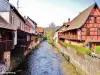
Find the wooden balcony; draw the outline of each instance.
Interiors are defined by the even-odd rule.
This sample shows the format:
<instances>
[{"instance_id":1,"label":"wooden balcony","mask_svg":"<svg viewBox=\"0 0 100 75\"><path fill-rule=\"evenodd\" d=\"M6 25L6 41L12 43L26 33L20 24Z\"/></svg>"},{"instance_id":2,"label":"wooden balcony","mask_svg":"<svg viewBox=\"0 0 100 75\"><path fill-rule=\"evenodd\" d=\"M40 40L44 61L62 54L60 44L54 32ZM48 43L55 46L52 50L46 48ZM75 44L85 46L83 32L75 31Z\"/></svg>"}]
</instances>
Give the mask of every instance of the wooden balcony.
<instances>
[{"instance_id":1,"label":"wooden balcony","mask_svg":"<svg viewBox=\"0 0 100 75\"><path fill-rule=\"evenodd\" d=\"M63 35L61 36L58 37L60 38L65 38L65 36Z\"/></svg>"},{"instance_id":2,"label":"wooden balcony","mask_svg":"<svg viewBox=\"0 0 100 75\"><path fill-rule=\"evenodd\" d=\"M69 35L71 36L66 36L66 39L71 40L78 40L77 36L73 36Z\"/></svg>"},{"instance_id":3,"label":"wooden balcony","mask_svg":"<svg viewBox=\"0 0 100 75\"><path fill-rule=\"evenodd\" d=\"M11 40L7 40L3 41L0 41L0 50L4 50L2 51L7 50L11 50L13 47L13 41Z\"/></svg>"}]
</instances>

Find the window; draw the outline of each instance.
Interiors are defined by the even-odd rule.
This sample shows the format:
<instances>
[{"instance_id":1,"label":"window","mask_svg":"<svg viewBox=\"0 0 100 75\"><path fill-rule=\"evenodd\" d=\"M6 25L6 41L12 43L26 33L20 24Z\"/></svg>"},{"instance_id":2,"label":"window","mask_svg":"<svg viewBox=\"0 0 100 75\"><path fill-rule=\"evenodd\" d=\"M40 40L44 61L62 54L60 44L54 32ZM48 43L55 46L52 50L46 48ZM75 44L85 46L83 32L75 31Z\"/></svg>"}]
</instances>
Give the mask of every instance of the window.
<instances>
[{"instance_id":1,"label":"window","mask_svg":"<svg viewBox=\"0 0 100 75\"><path fill-rule=\"evenodd\" d=\"M21 21L20 23L20 29L21 27Z\"/></svg>"},{"instance_id":2,"label":"window","mask_svg":"<svg viewBox=\"0 0 100 75\"><path fill-rule=\"evenodd\" d=\"M11 24L14 24L14 16L11 16Z\"/></svg>"},{"instance_id":3,"label":"window","mask_svg":"<svg viewBox=\"0 0 100 75\"><path fill-rule=\"evenodd\" d=\"M100 35L100 28L98 28L98 35Z\"/></svg>"},{"instance_id":4,"label":"window","mask_svg":"<svg viewBox=\"0 0 100 75\"><path fill-rule=\"evenodd\" d=\"M100 23L100 17L97 17L97 23Z\"/></svg>"},{"instance_id":5,"label":"window","mask_svg":"<svg viewBox=\"0 0 100 75\"><path fill-rule=\"evenodd\" d=\"M87 28L86 31L86 35L89 36L90 34L90 28Z\"/></svg>"},{"instance_id":6,"label":"window","mask_svg":"<svg viewBox=\"0 0 100 75\"><path fill-rule=\"evenodd\" d=\"M94 19L94 17L89 17L89 23L93 23Z\"/></svg>"},{"instance_id":7,"label":"window","mask_svg":"<svg viewBox=\"0 0 100 75\"><path fill-rule=\"evenodd\" d=\"M96 18L95 16L94 19L94 23L97 23Z\"/></svg>"},{"instance_id":8,"label":"window","mask_svg":"<svg viewBox=\"0 0 100 75\"><path fill-rule=\"evenodd\" d=\"M24 31L24 24L22 22L22 28Z\"/></svg>"}]
</instances>

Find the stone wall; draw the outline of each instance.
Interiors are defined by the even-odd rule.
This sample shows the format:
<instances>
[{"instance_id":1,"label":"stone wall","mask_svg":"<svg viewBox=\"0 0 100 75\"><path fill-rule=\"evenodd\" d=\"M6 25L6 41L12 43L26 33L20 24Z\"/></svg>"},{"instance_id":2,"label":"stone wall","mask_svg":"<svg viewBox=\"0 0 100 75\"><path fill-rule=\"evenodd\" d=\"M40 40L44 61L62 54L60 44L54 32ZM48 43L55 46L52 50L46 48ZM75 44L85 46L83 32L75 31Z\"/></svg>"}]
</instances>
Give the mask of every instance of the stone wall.
<instances>
[{"instance_id":1,"label":"stone wall","mask_svg":"<svg viewBox=\"0 0 100 75\"><path fill-rule=\"evenodd\" d=\"M70 61L75 67L79 69L79 68L83 71L88 75L100 75L100 59L94 58L90 56L86 55L84 55L84 58L83 58L79 56L74 53L72 48L68 47L66 48L57 43L55 43L56 47L58 47L60 51L66 55L68 55L70 57Z\"/></svg>"}]
</instances>

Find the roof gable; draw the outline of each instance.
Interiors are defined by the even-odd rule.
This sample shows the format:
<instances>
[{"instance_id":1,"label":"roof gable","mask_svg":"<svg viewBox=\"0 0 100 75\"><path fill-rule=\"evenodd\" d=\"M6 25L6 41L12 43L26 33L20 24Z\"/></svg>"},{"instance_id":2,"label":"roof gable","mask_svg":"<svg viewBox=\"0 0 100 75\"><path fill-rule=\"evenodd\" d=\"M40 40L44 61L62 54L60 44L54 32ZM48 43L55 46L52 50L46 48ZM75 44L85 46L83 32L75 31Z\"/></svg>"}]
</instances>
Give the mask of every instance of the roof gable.
<instances>
[{"instance_id":1,"label":"roof gable","mask_svg":"<svg viewBox=\"0 0 100 75\"><path fill-rule=\"evenodd\" d=\"M40 33L45 31L44 30L42 27L38 27L38 30Z\"/></svg>"},{"instance_id":2,"label":"roof gable","mask_svg":"<svg viewBox=\"0 0 100 75\"><path fill-rule=\"evenodd\" d=\"M98 7L97 3L92 4L90 7L89 7L83 11L71 21L69 27L68 26L67 30L77 29L82 27L88 18L93 8L96 6Z\"/></svg>"}]
</instances>

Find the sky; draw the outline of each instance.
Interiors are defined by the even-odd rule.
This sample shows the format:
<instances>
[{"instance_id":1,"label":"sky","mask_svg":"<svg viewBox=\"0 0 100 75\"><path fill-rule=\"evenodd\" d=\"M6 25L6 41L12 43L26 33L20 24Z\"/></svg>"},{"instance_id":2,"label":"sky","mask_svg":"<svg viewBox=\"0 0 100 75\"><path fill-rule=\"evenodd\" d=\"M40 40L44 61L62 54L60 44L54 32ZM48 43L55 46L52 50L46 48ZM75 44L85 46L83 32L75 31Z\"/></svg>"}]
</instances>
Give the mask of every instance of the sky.
<instances>
[{"instance_id":1,"label":"sky","mask_svg":"<svg viewBox=\"0 0 100 75\"><path fill-rule=\"evenodd\" d=\"M97 2L97 3L100 7L100 0L19 0L19 7L21 7L17 10L20 12L22 16L28 16L35 21L38 25L38 26L43 27L48 27L51 22L53 22L56 24L54 25L60 26L65 22L69 21L68 20L69 17L71 20L76 16L82 11L91 5L95 2ZM17 6L17 0L9 0L11 4L12 3L16 8Z\"/></svg>"}]
</instances>

